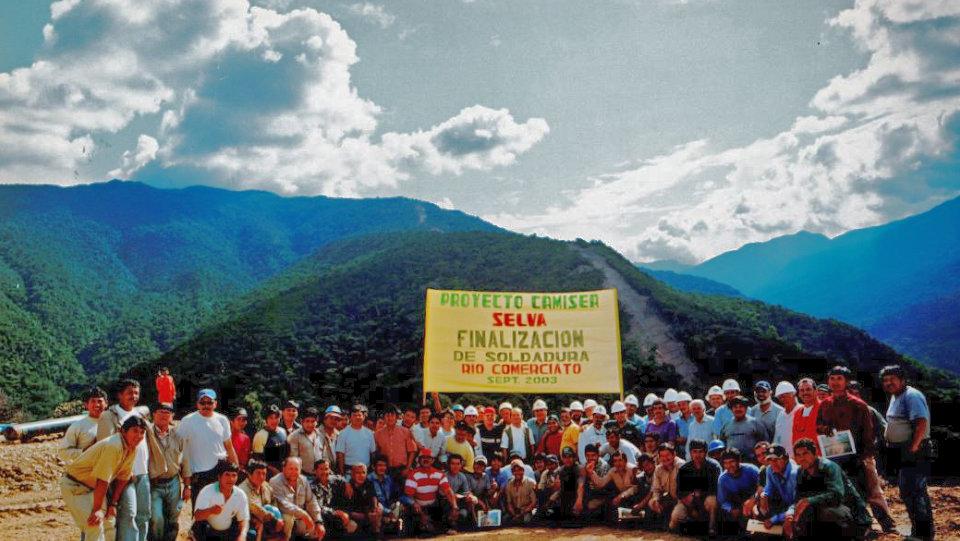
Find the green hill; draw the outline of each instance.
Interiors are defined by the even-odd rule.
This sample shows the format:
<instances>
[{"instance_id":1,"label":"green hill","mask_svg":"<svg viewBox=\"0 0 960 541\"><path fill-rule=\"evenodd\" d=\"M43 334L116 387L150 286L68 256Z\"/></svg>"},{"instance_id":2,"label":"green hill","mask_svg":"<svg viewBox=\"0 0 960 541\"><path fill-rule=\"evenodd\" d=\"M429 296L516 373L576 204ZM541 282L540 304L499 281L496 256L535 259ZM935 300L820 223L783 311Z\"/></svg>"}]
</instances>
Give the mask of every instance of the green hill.
<instances>
[{"instance_id":1,"label":"green hill","mask_svg":"<svg viewBox=\"0 0 960 541\"><path fill-rule=\"evenodd\" d=\"M212 386L221 390L228 404L240 402L257 406L292 396L314 404L417 400L420 394L424 297L426 287L519 291L570 291L607 287L611 272L654 307L654 316L665 322L699 372L682 385L698 394L715 381L735 373L743 383L762 378L775 380L810 375L822 380L825 370L837 362L852 366L861 380L881 398L876 373L882 364L904 362L928 392L940 419L959 395L957 379L919 367L855 327L831 320L820 320L756 301L679 292L645 274L614 251L599 243L570 243L508 233L406 233L344 240L327 246L270 285L246 295L245 304L230 308L223 320L153 362L137 367L132 375L147 378L159 364L169 365L185 387ZM656 361L659 344L627 340L624 345L624 376L627 389L647 391L681 384L677 371ZM621 305L621 322L626 337L634 307Z\"/></svg>"},{"instance_id":2,"label":"green hill","mask_svg":"<svg viewBox=\"0 0 960 541\"><path fill-rule=\"evenodd\" d=\"M153 359L190 337L202 324L237 298L331 241L355 235L402 230L495 230L495 226L459 212L444 210L429 203L400 198L359 200L318 197L283 198L266 192L239 192L199 187L166 191L135 182L113 182L73 187L0 185L0 374L0 390L12 404L34 415L45 415L76 386L89 380L110 380L137 363Z\"/></svg>"}]
</instances>

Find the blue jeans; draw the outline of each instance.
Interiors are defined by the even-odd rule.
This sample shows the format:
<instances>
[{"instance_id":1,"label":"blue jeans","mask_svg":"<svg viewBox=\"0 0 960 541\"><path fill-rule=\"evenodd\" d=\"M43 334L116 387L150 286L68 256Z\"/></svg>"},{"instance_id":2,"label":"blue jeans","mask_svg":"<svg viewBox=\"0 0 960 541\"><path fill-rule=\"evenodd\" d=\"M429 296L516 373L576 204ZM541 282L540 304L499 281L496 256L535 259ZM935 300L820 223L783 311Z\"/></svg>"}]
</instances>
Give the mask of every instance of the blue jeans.
<instances>
[{"instance_id":1,"label":"blue jeans","mask_svg":"<svg viewBox=\"0 0 960 541\"><path fill-rule=\"evenodd\" d=\"M145 474L131 477L120 498L117 513L117 527L116 541L146 541L151 513L151 499L149 477Z\"/></svg>"},{"instance_id":2,"label":"blue jeans","mask_svg":"<svg viewBox=\"0 0 960 541\"><path fill-rule=\"evenodd\" d=\"M930 469L930 463L924 459L915 462L901 465L898 477L898 483L900 494L912 524L912 536L922 539L933 540L934 532L931 504L927 488L927 479Z\"/></svg>"},{"instance_id":3,"label":"blue jeans","mask_svg":"<svg viewBox=\"0 0 960 541\"><path fill-rule=\"evenodd\" d=\"M179 529L179 517L183 504L181 497L181 486L179 478L174 478L165 484L153 485L151 489L150 541L176 541Z\"/></svg>"}]
</instances>

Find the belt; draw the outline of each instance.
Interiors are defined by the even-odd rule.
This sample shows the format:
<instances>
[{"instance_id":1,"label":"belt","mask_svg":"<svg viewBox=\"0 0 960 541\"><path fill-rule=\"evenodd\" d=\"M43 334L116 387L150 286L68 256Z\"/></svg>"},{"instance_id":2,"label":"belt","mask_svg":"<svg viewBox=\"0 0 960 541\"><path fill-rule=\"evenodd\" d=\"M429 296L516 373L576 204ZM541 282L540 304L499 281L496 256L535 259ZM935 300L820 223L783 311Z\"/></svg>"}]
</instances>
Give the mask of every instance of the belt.
<instances>
[{"instance_id":1,"label":"belt","mask_svg":"<svg viewBox=\"0 0 960 541\"><path fill-rule=\"evenodd\" d=\"M164 479L151 479L149 483L153 486L163 486L168 484L172 481L178 477L175 476Z\"/></svg>"},{"instance_id":2,"label":"belt","mask_svg":"<svg viewBox=\"0 0 960 541\"><path fill-rule=\"evenodd\" d=\"M73 482L80 485L85 487L91 490L95 489L90 487L89 486L70 475L65 473L64 477Z\"/></svg>"}]
</instances>

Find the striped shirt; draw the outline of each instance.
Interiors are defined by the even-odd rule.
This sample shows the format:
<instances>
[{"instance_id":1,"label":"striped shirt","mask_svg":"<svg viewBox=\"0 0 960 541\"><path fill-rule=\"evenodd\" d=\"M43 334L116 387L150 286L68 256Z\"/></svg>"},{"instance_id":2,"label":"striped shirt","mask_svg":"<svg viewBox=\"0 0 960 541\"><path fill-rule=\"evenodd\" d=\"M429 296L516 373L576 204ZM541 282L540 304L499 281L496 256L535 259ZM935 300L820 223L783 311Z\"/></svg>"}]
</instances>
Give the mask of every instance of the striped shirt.
<instances>
[{"instance_id":1,"label":"striped shirt","mask_svg":"<svg viewBox=\"0 0 960 541\"><path fill-rule=\"evenodd\" d=\"M432 505L436 500L439 489L449 490L449 483L445 474L440 470L431 467L429 468L419 468L410 473L405 483L405 495L413 497L416 503L422 506L427 506Z\"/></svg>"}]
</instances>

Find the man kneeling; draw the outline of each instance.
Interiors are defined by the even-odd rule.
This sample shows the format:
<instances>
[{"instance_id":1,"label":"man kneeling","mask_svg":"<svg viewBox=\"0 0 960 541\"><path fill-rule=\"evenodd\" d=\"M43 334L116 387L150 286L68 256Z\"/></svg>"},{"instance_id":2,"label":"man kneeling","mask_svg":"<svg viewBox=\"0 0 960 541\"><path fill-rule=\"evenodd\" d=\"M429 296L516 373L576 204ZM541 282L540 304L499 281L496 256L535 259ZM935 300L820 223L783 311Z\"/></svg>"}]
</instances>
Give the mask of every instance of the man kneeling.
<instances>
[{"instance_id":1,"label":"man kneeling","mask_svg":"<svg viewBox=\"0 0 960 541\"><path fill-rule=\"evenodd\" d=\"M198 540L246 541L249 525L249 504L245 493L236 487L239 474L239 467L231 462L221 461L217 464L218 481L204 487L197 496L193 527L194 537Z\"/></svg>"}]
</instances>

